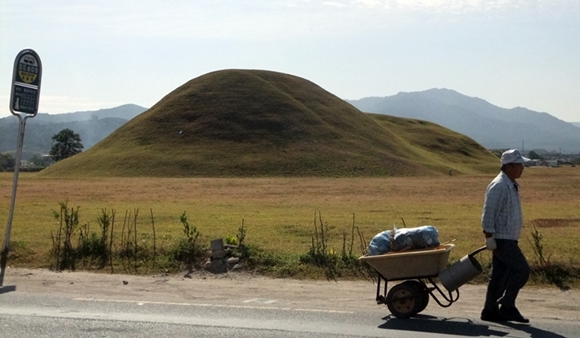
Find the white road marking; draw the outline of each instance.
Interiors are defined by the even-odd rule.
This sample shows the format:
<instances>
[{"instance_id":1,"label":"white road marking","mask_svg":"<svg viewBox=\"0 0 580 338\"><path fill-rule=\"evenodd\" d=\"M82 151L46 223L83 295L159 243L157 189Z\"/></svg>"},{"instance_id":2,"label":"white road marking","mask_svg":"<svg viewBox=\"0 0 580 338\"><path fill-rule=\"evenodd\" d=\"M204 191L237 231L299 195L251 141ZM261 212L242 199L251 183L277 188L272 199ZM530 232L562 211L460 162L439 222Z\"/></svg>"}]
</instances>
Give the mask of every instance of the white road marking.
<instances>
[{"instance_id":1,"label":"white road marking","mask_svg":"<svg viewBox=\"0 0 580 338\"><path fill-rule=\"evenodd\" d=\"M144 301L123 300L109 299L83 298L74 298L75 301L98 302L125 303L133 303L139 305L144 305L148 304L155 305L170 305L181 306L204 307L238 308L243 309L250 309L273 310L285 311L308 312L334 313L349 314L355 313L351 311L331 310L314 309L290 308L278 307L260 306L238 305L213 304L199 303L188 303L166 302Z\"/></svg>"},{"instance_id":2,"label":"white road marking","mask_svg":"<svg viewBox=\"0 0 580 338\"><path fill-rule=\"evenodd\" d=\"M254 299L249 299L242 302L246 303L250 303L252 302L266 304L271 304L276 302L278 301L273 299L257 298L252 298Z\"/></svg>"}]
</instances>

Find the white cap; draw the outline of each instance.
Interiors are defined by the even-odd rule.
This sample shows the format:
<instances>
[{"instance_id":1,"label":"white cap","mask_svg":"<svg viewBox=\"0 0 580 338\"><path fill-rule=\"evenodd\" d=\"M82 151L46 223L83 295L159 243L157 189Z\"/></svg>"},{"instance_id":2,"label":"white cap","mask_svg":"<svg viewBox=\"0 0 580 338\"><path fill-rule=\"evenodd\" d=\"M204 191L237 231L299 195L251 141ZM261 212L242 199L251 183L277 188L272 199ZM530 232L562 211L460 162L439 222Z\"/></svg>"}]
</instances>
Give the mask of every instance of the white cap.
<instances>
[{"instance_id":1,"label":"white cap","mask_svg":"<svg viewBox=\"0 0 580 338\"><path fill-rule=\"evenodd\" d=\"M512 149L505 151L501 156L501 164L503 165L513 163L524 163L530 161L530 159L523 157L517 149Z\"/></svg>"}]
</instances>

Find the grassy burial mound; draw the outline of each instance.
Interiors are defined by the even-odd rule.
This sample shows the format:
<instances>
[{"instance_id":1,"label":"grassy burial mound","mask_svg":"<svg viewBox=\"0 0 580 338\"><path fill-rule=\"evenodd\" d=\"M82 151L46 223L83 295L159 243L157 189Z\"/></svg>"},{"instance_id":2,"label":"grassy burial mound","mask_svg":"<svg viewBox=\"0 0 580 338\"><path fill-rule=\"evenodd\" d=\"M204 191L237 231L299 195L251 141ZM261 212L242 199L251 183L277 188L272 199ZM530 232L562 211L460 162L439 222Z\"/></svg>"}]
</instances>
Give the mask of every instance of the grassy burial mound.
<instances>
[{"instance_id":1,"label":"grassy burial mound","mask_svg":"<svg viewBox=\"0 0 580 338\"><path fill-rule=\"evenodd\" d=\"M366 114L313 83L298 77L276 72L256 70L223 70L210 73L191 80L173 91L148 110L125 124L99 143L85 152L62 161L41 172L41 176L129 177L134 176L174 177L329 176L343 177L360 176L387 176L447 174L450 169L464 173L497 170L499 161L489 152L466 137L430 123Z\"/></svg>"},{"instance_id":2,"label":"grassy burial mound","mask_svg":"<svg viewBox=\"0 0 580 338\"><path fill-rule=\"evenodd\" d=\"M404 118L378 114L367 114L387 130L391 130L399 137L405 140L413 149L414 159L421 161L424 165L435 168L446 167L450 170L460 173L468 174L481 173L499 173L500 162L499 158L492 154L485 148L469 137L458 133L431 122L421 120Z\"/></svg>"}]
</instances>

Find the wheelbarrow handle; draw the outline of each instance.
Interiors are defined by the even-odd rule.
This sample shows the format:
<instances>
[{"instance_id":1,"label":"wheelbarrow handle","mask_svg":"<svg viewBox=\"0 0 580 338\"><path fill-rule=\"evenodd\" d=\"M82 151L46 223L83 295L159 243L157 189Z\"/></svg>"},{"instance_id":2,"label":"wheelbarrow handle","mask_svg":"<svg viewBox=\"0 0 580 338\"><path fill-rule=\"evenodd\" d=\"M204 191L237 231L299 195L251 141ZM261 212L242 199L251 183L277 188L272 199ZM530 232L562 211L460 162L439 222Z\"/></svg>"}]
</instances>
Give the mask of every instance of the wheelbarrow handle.
<instances>
[{"instance_id":1,"label":"wheelbarrow handle","mask_svg":"<svg viewBox=\"0 0 580 338\"><path fill-rule=\"evenodd\" d=\"M468 254L469 256L473 256L482 251L486 250L488 248L485 246L483 246L479 248L472 252L473 253Z\"/></svg>"}]
</instances>

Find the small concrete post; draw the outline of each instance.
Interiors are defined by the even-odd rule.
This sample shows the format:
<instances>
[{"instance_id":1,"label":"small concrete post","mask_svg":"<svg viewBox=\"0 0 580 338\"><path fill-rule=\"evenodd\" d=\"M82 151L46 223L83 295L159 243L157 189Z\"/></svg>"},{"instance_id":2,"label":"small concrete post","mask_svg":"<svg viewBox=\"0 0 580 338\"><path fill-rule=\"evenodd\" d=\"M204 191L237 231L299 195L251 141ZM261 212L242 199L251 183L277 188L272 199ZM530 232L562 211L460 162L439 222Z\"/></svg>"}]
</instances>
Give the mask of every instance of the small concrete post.
<instances>
[{"instance_id":1,"label":"small concrete post","mask_svg":"<svg viewBox=\"0 0 580 338\"><path fill-rule=\"evenodd\" d=\"M219 238L221 239L216 239L211 241L212 260L213 259L220 259L225 257L225 253L223 239Z\"/></svg>"}]
</instances>

